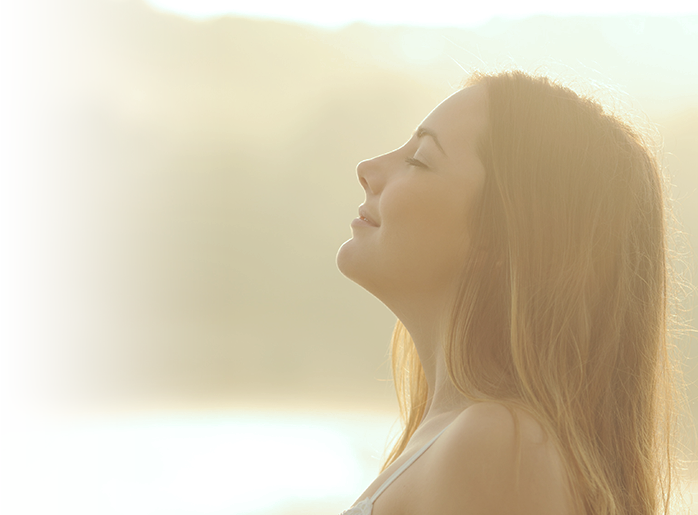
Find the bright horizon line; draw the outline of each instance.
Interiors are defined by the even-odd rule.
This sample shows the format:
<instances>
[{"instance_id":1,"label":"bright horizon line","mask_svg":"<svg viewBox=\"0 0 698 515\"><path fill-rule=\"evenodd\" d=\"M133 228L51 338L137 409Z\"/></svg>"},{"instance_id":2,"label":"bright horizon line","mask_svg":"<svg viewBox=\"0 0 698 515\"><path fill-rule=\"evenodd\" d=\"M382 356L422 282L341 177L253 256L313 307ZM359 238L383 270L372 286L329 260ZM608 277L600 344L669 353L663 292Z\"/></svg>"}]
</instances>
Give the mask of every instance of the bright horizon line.
<instances>
[{"instance_id":1,"label":"bright horizon line","mask_svg":"<svg viewBox=\"0 0 698 515\"><path fill-rule=\"evenodd\" d=\"M433 27L476 27L496 18L519 19L538 15L561 16L675 16L698 14L698 2L692 7L685 2L670 0L661 3L645 0L628 1L594 0L570 5L554 0L533 0L523 5L519 2L504 0L474 7L462 5L454 8L450 0L431 0L428 11L404 5L397 9L376 0L356 0L350 5L327 9L328 2L320 0L298 0L292 3L285 0L258 0L254 2L242 2L235 0L145 0L151 7L160 11L200 20L225 16L238 16L308 24L328 28L337 28L358 22L380 25L403 25Z\"/></svg>"}]
</instances>

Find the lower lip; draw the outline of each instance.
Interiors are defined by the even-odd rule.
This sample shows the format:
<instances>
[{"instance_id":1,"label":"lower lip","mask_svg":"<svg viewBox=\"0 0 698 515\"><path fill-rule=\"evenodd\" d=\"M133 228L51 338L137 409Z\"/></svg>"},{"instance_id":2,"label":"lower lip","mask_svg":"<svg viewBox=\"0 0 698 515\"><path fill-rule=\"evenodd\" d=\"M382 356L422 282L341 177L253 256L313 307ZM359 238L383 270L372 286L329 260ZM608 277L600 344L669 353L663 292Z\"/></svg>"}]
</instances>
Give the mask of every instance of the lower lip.
<instances>
[{"instance_id":1,"label":"lower lip","mask_svg":"<svg viewBox=\"0 0 698 515\"><path fill-rule=\"evenodd\" d=\"M361 218L355 218L351 223L352 228L353 227L377 227L377 226Z\"/></svg>"}]
</instances>

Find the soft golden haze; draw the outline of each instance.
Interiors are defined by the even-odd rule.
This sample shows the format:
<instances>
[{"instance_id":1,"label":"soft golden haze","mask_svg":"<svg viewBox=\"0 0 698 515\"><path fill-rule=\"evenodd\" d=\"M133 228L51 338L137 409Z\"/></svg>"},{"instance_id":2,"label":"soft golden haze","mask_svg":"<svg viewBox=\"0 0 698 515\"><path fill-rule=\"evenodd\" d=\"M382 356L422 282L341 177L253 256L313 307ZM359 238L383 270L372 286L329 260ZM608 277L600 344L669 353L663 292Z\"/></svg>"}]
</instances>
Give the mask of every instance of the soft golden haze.
<instances>
[{"instance_id":1,"label":"soft golden haze","mask_svg":"<svg viewBox=\"0 0 698 515\"><path fill-rule=\"evenodd\" d=\"M386 345L394 320L388 311L338 274L333 261L336 250L347 237L363 194L354 174L356 162L404 143L424 115L460 83L467 69L513 61L525 69L546 67L621 85L660 126L668 153L664 162L673 176L686 233L694 239L696 219L698 101L697 18L531 18L517 22L500 20L472 29L382 28L359 24L335 31L234 18L197 22L154 12L141 2L73 1L46 4L46 16L38 17L32 3L16 7L22 16L5 36L18 51L4 64L18 81L3 93L3 106L14 126L5 155L15 171L2 177L17 192L4 205L17 229L3 235L10 306L7 311L15 344L4 346L19 388L33 389L36 396L91 405L218 405L254 402L393 406L391 387L387 382Z\"/></svg>"},{"instance_id":2,"label":"soft golden haze","mask_svg":"<svg viewBox=\"0 0 698 515\"><path fill-rule=\"evenodd\" d=\"M335 257L340 245L352 236L351 223L365 194L355 175L357 163L405 144L429 110L454 92L472 72L516 67L576 82L579 90L608 91L607 104L616 101L619 112L638 108L656 123L684 235L675 235L670 251L681 256L685 277L693 270L686 240L698 249L698 16L535 17L496 20L464 28L377 26L358 22L336 30L235 16L196 20L153 9L144 0L25 0L0 4L0 405L3 419L1 511L13 498L25 513L182 513L182 515L248 514L259 508L261 515L324 515L345 508L374 476L396 411L387 344L396 318L378 301L337 272ZM697 398L696 337L686 331L678 345L689 354L684 364L691 399ZM671 325L695 318L695 308L688 300L676 308ZM73 427L45 414L78 412L82 417ZM317 451L301 470L294 463L301 452ZM420 398L420 383L398 384ZM273 476L259 464L278 459ZM307 482L320 481L323 498ZM467 26L457 15L451 25Z\"/></svg>"}]
</instances>

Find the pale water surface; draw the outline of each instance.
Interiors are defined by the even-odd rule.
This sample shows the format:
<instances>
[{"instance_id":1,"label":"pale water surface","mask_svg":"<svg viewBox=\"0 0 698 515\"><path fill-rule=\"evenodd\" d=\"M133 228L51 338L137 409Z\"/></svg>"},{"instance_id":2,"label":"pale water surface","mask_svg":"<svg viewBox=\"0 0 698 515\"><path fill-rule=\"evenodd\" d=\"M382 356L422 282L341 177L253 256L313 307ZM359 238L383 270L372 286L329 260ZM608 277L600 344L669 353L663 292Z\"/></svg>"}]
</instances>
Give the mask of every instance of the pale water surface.
<instances>
[{"instance_id":1,"label":"pale water surface","mask_svg":"<svg viewBox=\"0 0 698 515\"><path fill-rule=\"evenodd\" d=\"M336 515L349 506L376 476L389 435L395 435L395 418L386 414L333 412L293 413L237 411L214 414L205 413L128 416L35 421L30 424L3 427L2 490L0 505L3 513L21 514L124 515Z\"/></svg>"},{"instance_id":2,"label":"pale water surface","mask_svg":"<svg viewBox=\"0 0 698 515\"><path fill-rule=\"evenodd\" d=\"M219 414L179 414L77 419L35 423L5 434L3 474L3 513L23 514L120 515L295 515L336 514L347 508L376 476L387 440L396 419L388 415L359 413L275 413L243 411Z\"/></svg>"}]
</instances>

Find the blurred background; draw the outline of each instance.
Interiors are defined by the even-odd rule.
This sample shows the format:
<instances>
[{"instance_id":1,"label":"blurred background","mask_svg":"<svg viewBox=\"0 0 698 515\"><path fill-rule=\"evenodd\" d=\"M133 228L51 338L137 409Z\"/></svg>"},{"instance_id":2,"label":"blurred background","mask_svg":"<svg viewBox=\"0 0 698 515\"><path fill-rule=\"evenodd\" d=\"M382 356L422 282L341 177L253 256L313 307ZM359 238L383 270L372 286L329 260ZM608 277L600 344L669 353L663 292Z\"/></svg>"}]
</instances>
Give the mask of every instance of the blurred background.
<instances>
[{"instance_id":1,"label":"blurred background","mask_svg":"<svg viewBox=\"0 0 698 515\"><path fill-rule=\"evenodd\" d=\"M356 2L350 6L259 3L171 0L30 0L2 4L0 101L2 132L0 201L2 322L0 347L2 502L11 513L307 515L337 513L349 506L375 476L398 418L386 355L394 317L378 300L338 274L333 259L364 196L354 174L357 162L401 145L425 115L472 71L514 67L550 73L634 116L643 126L653 122L674 197L676 270L685 283L678 293L677 320L690 325L696 314L690 286L698 235L698 9L665 2L660 5L594 3L579 7L536 3L454 7L435 1L412 7L391 2ZM697 417L697 336L677 324L677 341L688 386L687 434Z\"/></svg>"}]
</instances>

